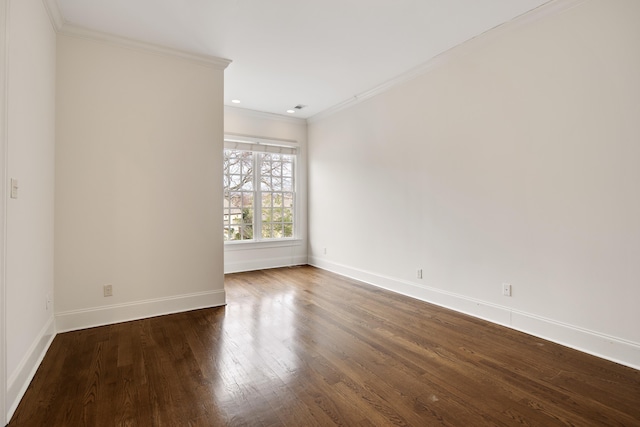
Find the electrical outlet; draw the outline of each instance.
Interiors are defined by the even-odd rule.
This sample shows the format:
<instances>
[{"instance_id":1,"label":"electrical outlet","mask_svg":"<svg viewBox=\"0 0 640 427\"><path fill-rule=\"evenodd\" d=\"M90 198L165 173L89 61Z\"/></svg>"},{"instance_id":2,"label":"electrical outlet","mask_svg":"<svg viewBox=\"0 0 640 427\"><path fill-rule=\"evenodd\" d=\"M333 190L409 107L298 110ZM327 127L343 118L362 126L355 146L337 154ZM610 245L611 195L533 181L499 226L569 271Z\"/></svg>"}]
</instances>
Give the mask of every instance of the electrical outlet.
<instances>
[{"instance_id":1,"label":"electrical outlet","mask_svg":"<svg viewBox=\"0 0 640 427\"><path fill-rule=\"evenodd\" d=\"M423 270L421 269L417 269L417 273L416 275L418 279L422 279L423 277Z\"/></svg>"},{"instance_id":2,"label":"electrical outlet","mask_svg":"<svg viewBox=\"0 0 640 427\"><path fill-rule=\"evenodd\" d=\"M512 295L512 285L507 283L503 283L502 286L502 294L505 296L511 297Z\"/></svg>"},{"instance_id":3,"label":"electrical outlet","mask_svg":"<svg viewBox=\"0 0 640 427\"><path fill-rule=\"evenodd\" d=\"M113 296L113 290L112 285L108 284L110 285L104 285L103 290L104 297L108 297Z\"/></svg>"}]
</instances>

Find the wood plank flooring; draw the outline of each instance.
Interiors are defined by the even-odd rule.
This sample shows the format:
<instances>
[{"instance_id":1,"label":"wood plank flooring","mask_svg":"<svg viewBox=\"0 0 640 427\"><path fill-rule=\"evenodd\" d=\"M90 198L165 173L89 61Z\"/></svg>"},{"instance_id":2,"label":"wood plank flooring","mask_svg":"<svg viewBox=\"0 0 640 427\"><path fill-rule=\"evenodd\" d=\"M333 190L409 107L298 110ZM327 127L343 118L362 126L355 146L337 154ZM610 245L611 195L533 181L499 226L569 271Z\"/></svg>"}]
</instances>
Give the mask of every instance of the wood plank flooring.
<instances>
[{"instance_id":1,"label":"wood plank flooring","mask_svg":"<svg viewBox=\"0 0 640 427\"><path fill-rule=\"evenodd\" d=\"M153 318L57 335L9 426L492 426L640 426L640 371L609 362L518 332L370 286L307 266L227 275L225 282L228 306Z\"/></svg>"}]
</instances>

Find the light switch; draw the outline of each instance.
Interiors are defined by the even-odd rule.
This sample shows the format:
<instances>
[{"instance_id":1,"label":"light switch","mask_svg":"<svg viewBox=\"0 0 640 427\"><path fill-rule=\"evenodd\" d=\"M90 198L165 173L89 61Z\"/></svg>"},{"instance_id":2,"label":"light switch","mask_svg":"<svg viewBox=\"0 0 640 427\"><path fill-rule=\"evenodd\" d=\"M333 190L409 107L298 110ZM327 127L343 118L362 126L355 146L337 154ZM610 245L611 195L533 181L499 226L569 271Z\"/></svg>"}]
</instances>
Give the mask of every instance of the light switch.
<instances>
[{"instance_id":1,"label":"light switch","mask_svg":"<svg viewBox=\"0 0 640 427\"><path fill-rule=\"evenodd\" d=\"M11 193L10 197L14 199L17 199L18 197L18 180L13 178L11 178Z\"/></svg>"}]
</instances>

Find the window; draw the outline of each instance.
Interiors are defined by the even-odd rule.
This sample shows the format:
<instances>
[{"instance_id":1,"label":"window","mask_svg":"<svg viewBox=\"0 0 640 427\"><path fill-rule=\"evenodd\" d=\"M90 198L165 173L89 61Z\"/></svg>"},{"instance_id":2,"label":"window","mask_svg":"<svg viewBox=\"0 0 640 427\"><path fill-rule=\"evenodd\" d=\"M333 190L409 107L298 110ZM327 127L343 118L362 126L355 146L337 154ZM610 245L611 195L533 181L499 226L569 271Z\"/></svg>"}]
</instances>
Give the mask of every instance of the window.
<instances>
[{"instance_id":1,"label":"window","mask_svg":"<svg viewBox=\"0 0 640 427\"><path fill-rule=\"evenodd\" d=\"M294 147L278 146L254 142L250 143L226 140L224 154L224 207L223 224L225 241L255 241L279 239L290 239L294 238L295 222L295 168L296 152Z\"/></svg>"}]
</instances>

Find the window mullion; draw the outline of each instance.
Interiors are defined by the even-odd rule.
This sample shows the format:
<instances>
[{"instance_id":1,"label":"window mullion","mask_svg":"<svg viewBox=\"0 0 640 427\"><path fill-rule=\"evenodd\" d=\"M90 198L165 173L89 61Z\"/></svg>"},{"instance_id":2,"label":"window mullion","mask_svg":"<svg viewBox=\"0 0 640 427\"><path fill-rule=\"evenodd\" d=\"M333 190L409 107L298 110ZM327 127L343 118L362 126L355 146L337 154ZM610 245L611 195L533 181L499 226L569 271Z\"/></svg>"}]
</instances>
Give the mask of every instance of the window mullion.
<instances>
[{"instance_id":1,"label":"window mullion","mask_svg":"<svg viewBox=\"0 0 640 427\"><path fill-rule=\"evenodd\" d=\"M262 198L260 182L261 166L261 153L254 153L253 177L254 199L254 240L262 240Z\"/></svg>"},{"instance_id":2,"label":"window mullion","mask_svg":"<svg viewBox=\"0 0 640 427\"><path fill-rule=\"evenodd\" d=\"M297 226L298 208L299 210L297 199L297 157L294 157L291 162L292 166L292 174L291 178L292 182L293 201L292 218L292 237L295 237L297 234Z\"/></svg>"}]
</instances>

